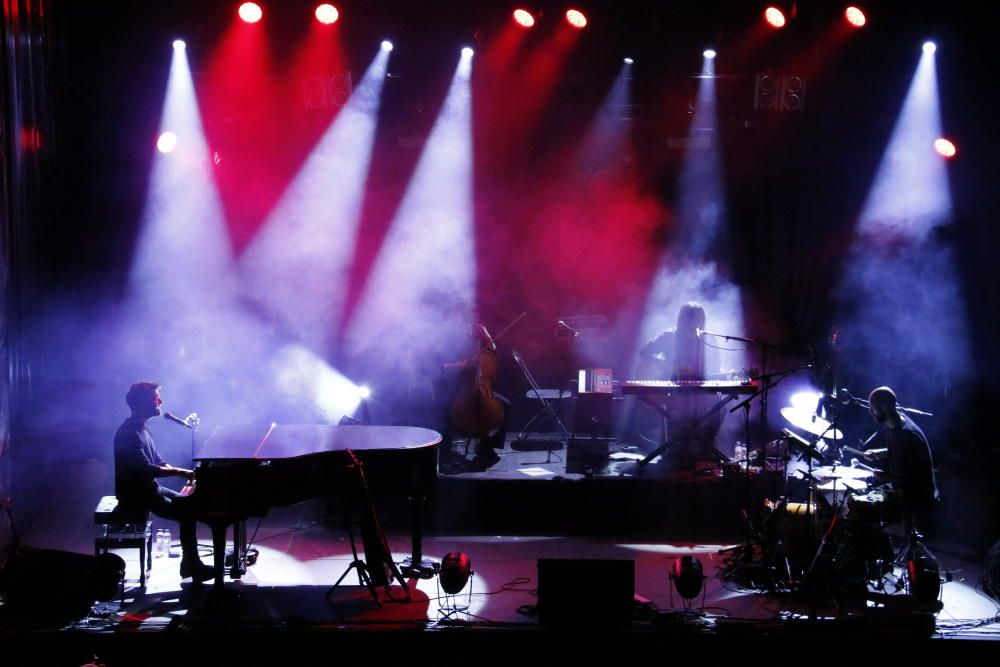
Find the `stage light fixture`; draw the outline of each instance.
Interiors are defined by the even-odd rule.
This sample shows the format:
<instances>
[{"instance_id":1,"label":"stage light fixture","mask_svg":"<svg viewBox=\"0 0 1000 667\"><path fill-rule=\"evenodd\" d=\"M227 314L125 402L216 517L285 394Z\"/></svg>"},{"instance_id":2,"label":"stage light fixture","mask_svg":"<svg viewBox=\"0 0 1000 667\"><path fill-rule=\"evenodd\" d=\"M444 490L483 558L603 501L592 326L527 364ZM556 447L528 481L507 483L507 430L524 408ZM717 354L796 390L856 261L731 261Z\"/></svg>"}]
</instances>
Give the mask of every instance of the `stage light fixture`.
<instances>
[{"instance_id":1,"label":"stage light fixture","mask_svg":"<svg viewBox=\"0 0 1000 667\"><path fill-rule=\"evenodd\" d=\"M173 48L176 49L184 49L186 48L186 44L183 40L179 39L177 39L173 41Z\"/></svg>"},{"instance_id":2,"label":"stage light fixture","mask_svg":"<svg viewBox=\"0 0 1000 667\"><path fill-rule=\"evenodd\" d=\"M566 12L565 16L568 23L576 29L582 29L587 26L588 22L587 17L580 11L576 9L571 9Z\"/></svg>"},{"instance_id":3,"label":"stage light fixture","mask_svg":"<svg viewBox=\"0 0 1000 667\"><path fill-rule=\"evenodd\" d=\"M256 23L261 20L263 13L261 8L258 4L251 2L245 2L239 6L238 13L240 19L247 23Z\"/></svg>"},{"instance_id":4,"label":"stage light fixture","mask_svg":"<svg viewBox=\"0 0 1000 667\"><path fill-rule=\"evenodd\" d=\"M854 6L850 6L845 11L845 19L848 23L850 25L855 28L862 28L866 23L866 16L862 10Z\"/></svg>"},{"instance_id":5,"label":"stage light fixture","mask_svg":"<svg viewBox=\"0 0 1000 667\"><path fill-rule=\"evenodd\" d=\"M703 53L703 57L707 59L713 59L717 56L717 52L712 49L706 49Z\"/></svg>"},{"instance_id":6,"label":"stage light fixture","mask_svg":"<svg viewBox=\"0 0 1000 667\"><path fill-rule=\"evenodd\" d=\"M928 41L923 44L923 52L930 54L936 52L936 44L932 41Z\"/></svg>"},{"instance_id":7,"label":"stage light fixture","mask_svg":"<svg viewBox=\"0 0 1000 667\"><path fill-rule=\"evenodd\" d=\"M471 58L474 54L474 52L472 48L468 47L464 47L461 52L462 56L467 58Z\"/></svg>"},{"instance_id":8,"label":"stage light fixture","mask_svg":"<svg viewBox=\"0 0 1000 667\"><path fill-rule=\"evenodd\" d=\"M523 9L516 9L513 13L513 18L515 22L524 28L532 28L535 24L535 19L531 13Z\"/></svg>"},{"instance_id":9,"label":"stage light fixture","mask_svg":"<svg viewBox=\"0 0 1000 667\"><path fill-rule=\"evenodd\" d=\"M628 64L629 65L634 64L634 59L630 57L625 57L623 60L624 64Z\"/></svg>"},{"instance_id":10,"label":"stage light fixture","mask_svg":"<svg viewBox=\"0 0 1000 667\"><path fill-rule=\"evenodd\" d=\"M326 25L330 25L336 22L339 17L339 11L334 5L327 3L318 5L315 11L315 16L318 21Z\"/></svg>"},{"instance_id":11,"label":"stage light fixture","mask_svg":"<svg viewBox=\"0 0 1000 667\"><path fill-rule=\"evenodd\" d=\"M791 395L789 402L794 409L804 414L815 414L819 405L819 401L825 394L816 390L809 389L809 390L798 391Z\"/></svg>"},{"instance_id":12,"label":"stage light fixture","mask_svg":"<svg viewBox=\"0 0 1000 667\"><path fill-rule=\"evenodd\" d=\"M439 575L439 580L442 590L449 595L456 595L462 591L468 582L472 574L471 561L468 555L462 552L449 552L442 560Z\"/></svg>"},{"instance_id":13,"label":"stage light fixture","mask_svg":"<svg viewBox=\"0 0 1000 667\"><path fill-rule=\"evenodd\" d=\"M934 141L934 148L937 153L946 158L951 158L955 156L957 152L957 148L954 143L947 139L943 138L939 138Z\"/></svg>"},{"instance_id":14,"label":"stage light fixture","mask_svg":"<svg viewBox=\"0 0 1000 667\"><path fill-rule=\"evenodd\" d=\"M392 51L394 47L394 46L391 42L387 40L383 40L381 43L381 49L387 51Z\"/></svg>"},{"instance_id":15,"label":"stage light fixture","mask_svg":"<svg viewBox=\"0 0 1000 667\"><path fill-rule=\"evenodd\" d=\"M673 583L679 595L684 601L685 607L690 606L690 601L702 591L705 578L701 562L693 555L687 554L676 558L669 574L669 578Z\"/></svg>"},{"instance_id":16,"label":"stage light fixture","mask_svg":"<svg viewBox=\"0 0 1000 667\"><path fill-rule=\"evenodd\" d=\"M171 131L165 131L158 136L157 143L157 148L161 153L168 154L172 152L176 148L178 141L177 135Z\"/></svg>"},{"instance_id":17,"label":"stage light fixture","mask_svg":"<svg viewBox=\"0 0 1000 667\"><path fill-rule=\"evenodd\" d=\"M778 7L770 6L765 9L764 14L765 20L770 26L776 29L783 28L786 24L786 18L783 12Z\"/></svg>"},{"instance_id":18,"label":"stage light fixture","mask_svg":"<svg viewBox=\"0 0 1000 667\"><path fill-rule=\"evenodd\" d=\"M358 394L361 399L367 399L371 396L371 392L370 388L364 385L360 385L358 388Z\"/></svg>"}]
</instances>

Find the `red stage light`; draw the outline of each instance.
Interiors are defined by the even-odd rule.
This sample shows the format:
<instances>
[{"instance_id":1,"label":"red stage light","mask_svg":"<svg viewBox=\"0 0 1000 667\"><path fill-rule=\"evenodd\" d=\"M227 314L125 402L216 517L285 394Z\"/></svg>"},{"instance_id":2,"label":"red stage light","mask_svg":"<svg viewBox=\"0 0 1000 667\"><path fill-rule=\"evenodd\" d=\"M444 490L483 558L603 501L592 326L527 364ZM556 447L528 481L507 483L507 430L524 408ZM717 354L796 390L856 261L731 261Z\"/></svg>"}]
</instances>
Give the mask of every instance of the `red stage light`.
<instances>
[{"instance_id":1,"label":"red stage light","mask_svg":"<svg viewBox=\"0 0 1000 667\"><path fill-rule=\"evenodd\" d=\"M957 148L954 143L944 138L939 138L934 143L935 150L942 156L946 158L953 158L957 153Z\"/></svg>"},{"instance_id":2,"label":"red stage light","mask_svg":"<svg viewBox=\"0 0 1000 667\"><path fill-rule=\"evenodd\" d=\"M770 6L766 8L764 15L767 23L774 28L778 29L784 27L786 24L786 19L784 13L776 7Z\"/></svg>"},{"instance_id":3,"label":"red stage light","mask_svg":"<svg viewBox=\"0 0 1000 667\"><path fill-rule=\"evenodd\" d=\"M850 25L856 28L863 27L866 23L866 17L862 10L854 6L850 6L845 11L845 18Z\"/></svg>"},{"instance_id":4,"label":"red stage light","mask_svg":"<svg viewBox=\"0 0 1000 667\"><path fill-rule=\"evenodd\" d=\"M251 2L245 2L240 5L238 11L239 16L245 23L255 23L261 20L263 13L261 8L258 4Z\"/></svg>"},{"instance_id":5,"label":"red stage light","mask_svg":"<svg viewBox=\"0 0 1000 667\"><path fill-rule=\"evenodd\" d=\"M535 20L531 13L522 9L516 9L513 13L513 18L516 23L525 28L530 28L534 26Z\"/></svg>"},{"instance_id":6,"label":"red stage light","mask_svg":"<svg viewBox=\"0 0 1000 667\"><path fill-rule=\"evenodd\" d=\"M571 9L566 12L566 21L572 26L578 29L583 29L588 23L586 16L580 11L575 9Z\"/></svg>"},{"instance_id":7,"label":"red stage light","mask_svg":"<svg viewBox=\"0 0 1000 667\"><path fill-rule=\"evenodd\" d=\"M328 25L335 23L339 17L339 12L336 7L331 4L325 3L318 6L315 11L315 15L317 20L322 23Z\"/></svg>"}]
</instances>

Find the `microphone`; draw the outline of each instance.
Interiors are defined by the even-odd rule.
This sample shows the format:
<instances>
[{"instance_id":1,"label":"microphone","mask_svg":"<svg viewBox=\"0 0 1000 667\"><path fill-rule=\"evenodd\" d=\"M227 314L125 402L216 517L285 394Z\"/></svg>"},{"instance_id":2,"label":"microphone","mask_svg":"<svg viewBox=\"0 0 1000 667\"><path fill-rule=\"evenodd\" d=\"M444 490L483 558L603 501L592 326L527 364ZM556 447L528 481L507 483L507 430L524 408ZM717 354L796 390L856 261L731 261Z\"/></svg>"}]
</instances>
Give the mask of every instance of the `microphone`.
<instances>
[{"instance_id":1,"label":"microphone","mask_svg":"<svg viewBox=\"0 0 1000 667\"><path fill-rule=\"evenodd\" d=\"M560 320L555 323L559 326L569 331L573 334L573 337L580 337L580 332L566 323L564 320Z\"/></svg>"},{"instance_id":2,"label":"microphone","mask_svg":"<svg viewBox=\"0 0 1000 667\"><path fill-rule=\"evenodd\" d=\"M841 388L840 392L843 396L842 402L846 405L852 403L864 409L868 409L870 406L869 401L865 399L851 395L846 388Z\"/></svg>"},{"instance_id":3,"label":"microphone","mask_svg":"<svg viewBox=\"0 0 1000 667\"><path fill-rule=\"evenodd\" d=\"M164 418L172 422L190 429L194 430L194 427L187 422L175 416L169 412L166 412L162 414Z\"/></svg>"}]
</instances>

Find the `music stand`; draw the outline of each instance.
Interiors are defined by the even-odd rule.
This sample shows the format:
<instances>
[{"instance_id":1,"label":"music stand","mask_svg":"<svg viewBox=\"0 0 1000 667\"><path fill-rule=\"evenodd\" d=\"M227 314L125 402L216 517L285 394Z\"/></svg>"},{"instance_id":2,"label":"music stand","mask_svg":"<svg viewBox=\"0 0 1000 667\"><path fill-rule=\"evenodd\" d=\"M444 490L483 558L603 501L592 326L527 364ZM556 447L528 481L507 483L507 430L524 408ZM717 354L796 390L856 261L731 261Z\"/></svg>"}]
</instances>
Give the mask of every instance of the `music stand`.
<instances>
[{"instance_id":1,"label":"music stand","mask_svg":"<svg viewBox=\"0 0 1000 667\"><path fill-rule=\"evenodd\" d=\"M556 425L560 432L563 444L570 438L570 434L563 424L558 414L550 402L553 398L551 394L553 390L546 390L541 388L517 351L515 349L512 354L514 359L532 389L527 394L540 401L542 407L525 425L519 434L516 440L521 441L525 439L525 435L530 431L532 426L542 423L546 417ZM564 398L564 392L567 397L569 393L559 388L557 401Z\"/></svg>"}]
</instances>

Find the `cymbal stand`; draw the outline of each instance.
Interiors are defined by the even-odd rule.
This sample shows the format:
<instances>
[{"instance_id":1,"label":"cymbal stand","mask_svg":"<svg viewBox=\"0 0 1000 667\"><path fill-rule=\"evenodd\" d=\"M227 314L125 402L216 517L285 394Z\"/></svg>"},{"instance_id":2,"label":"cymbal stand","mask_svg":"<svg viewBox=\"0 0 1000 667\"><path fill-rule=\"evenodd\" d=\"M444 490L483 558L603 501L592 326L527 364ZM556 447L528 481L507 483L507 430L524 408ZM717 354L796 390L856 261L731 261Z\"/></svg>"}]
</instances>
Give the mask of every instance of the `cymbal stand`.
<instances>
[{"instance_id":1,"label":"cymbal stand","mask_svg":"<svg viewBox=\"0 0 1000 667\"><path fill-rule=\"evenodd\" d=\"M810 367L809 364L775 373L763 373L755 379L763 381L760 388L730 409L730 413L742 408L744 412L744 422L748 448L748 453L745 471L745 493L744 512L747 527L746 538L743 548L743 559L745 565L749 562L753 554L753 524L751 516L751 481L749 459L750 426L750 407L754 399L760 397L761 424L762 432L766 427L767 398L769 390L776 386L787 377ZM766 454L766 430L762 435L761 451ZM762 344L762 366L767 344ZM736 568L730 575L740 568Z\"/></svg>"},{"instance_id":2,"label":"cymbal stand","mask_svg":"<svg viewBox=\"0 0 1000 667\"><path fill-rule=\"evenodd\" d=\"M805 589L806 585L812 581L812 577L817 563L826 546L828 541L839 521L844 505L849 495L845 492L838 506L837 506L829 525L822 538L811 562L809 567L803 575L800 585L800 589Z\"/></svg>"}]
</instances>

